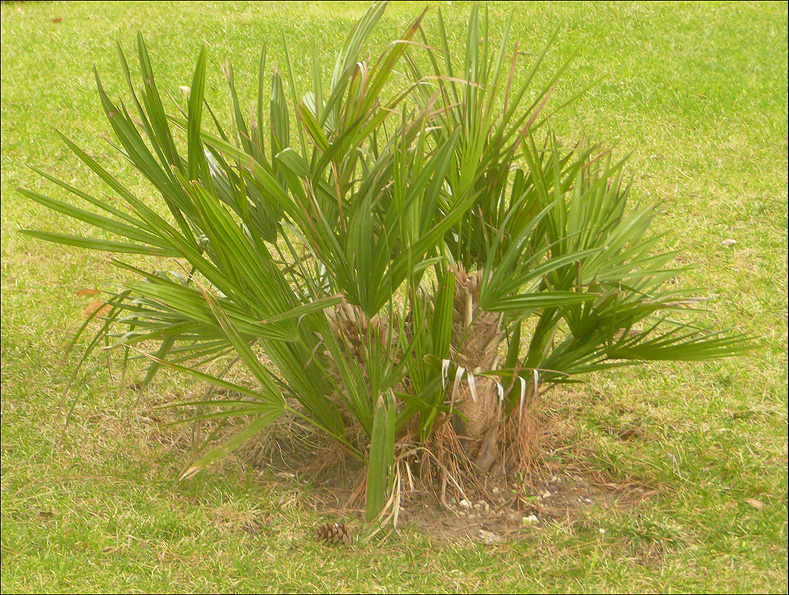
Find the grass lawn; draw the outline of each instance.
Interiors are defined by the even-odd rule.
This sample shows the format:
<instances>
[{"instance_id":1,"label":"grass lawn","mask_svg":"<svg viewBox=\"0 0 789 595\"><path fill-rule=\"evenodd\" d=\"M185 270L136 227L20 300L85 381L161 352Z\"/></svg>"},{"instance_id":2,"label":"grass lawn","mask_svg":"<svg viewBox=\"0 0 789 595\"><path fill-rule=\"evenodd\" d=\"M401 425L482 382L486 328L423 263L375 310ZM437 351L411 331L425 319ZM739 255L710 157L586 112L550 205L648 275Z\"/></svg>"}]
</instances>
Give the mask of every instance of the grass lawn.
<instances>
[{"instance_id":1,"label":"grass lawn","mask_svg":"<svg viewBox=\"0 0 789 595\"><path fill-rule=\"evenodd\" d=\"M552 119L560 138L605 140L619 156L629 153L634 197L663 204L654 231L667 233L662 248L682 251L677 264L696 266L679 279L683 285L701 288L710 321L757 336L761 346L744 357L708 364L658 364L588 377L588 384L546 398L545 409L560 446L546 456L558 467L583 468L612 485L642 484L656 493L640 501L588 506L571 518L524 528L504 543L449 542L409 529L383 542L331 549L315 542L311 532L323 518L314 508L314 489L298 479L279 483L235 457L185 483L175 480L189 453L190 429L152 424L150 402L118 397L119 371L96 358L61 408L61 395L79 354L62 355L92 298L76 293L84 289L117 287L123 278L107 258L29 239L17 232L25 227L79 233L88 229L26 200L14 190L21 186L63 199L63 193L26 167L30 164L101 197L106 191L56 136L59 129L144 197L149 190L104 140L111 130L101 109L92 70L94 63L110 96L128 99L114 44L119 42L134 64L134 36L139 29L145 36L160 90L181 99L179 86L188 85L201 42L210 48L207 98L227 114L228 96L220 65L230 58L244 102L251 106L259 51L264 40L269 43L269 64L284 61L284 33L298 74L309 72L311 38L325 57L326 76L347 30L365 11L367 3L154 3L2 2L2 536L2 592L226 591L445 592L621 591L787 592L787 3L517 3L491 3L492 32L500 31L512 7L516 10L513 34L525 56L538 51L558 24L563 26L543 72L546 77L577 46L581 51L556 90L566 98L601 75L604 79L581 100ZM372 39L378 44L402 31L423 8L423 3L392 3ZM158 402L201 395L193 381L163 372L148 397ZM470 5L446 1L441 7L457 42L461 44ZM636 423L640 429L638 440L617 440L617 432ZM70 423L64 431L64 414L72 407Z\"/></svg>"}]
</instances>

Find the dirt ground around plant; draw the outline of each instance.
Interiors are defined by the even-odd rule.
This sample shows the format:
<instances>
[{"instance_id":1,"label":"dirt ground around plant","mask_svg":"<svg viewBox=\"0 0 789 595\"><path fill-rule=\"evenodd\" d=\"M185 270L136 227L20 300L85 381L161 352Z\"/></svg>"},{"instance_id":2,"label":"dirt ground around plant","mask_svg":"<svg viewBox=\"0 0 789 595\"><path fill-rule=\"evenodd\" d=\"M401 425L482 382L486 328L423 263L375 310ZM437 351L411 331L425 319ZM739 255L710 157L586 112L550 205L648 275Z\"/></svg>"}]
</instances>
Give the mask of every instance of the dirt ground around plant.
<instances>
[{"instance_id":1,"label":"dirt ground around plant","mask_svg":"<svg viewBox=\"0 0 789 595\"><path fill-rule=\"evenodd\" d=\"M440 474L433 472L429 478L420 478L419 459L413 458L399 465L400 499L390 507L390 512L397 508L397 531L415 530L439 542L457 545L481 542L492 544L521 538L529 532L540 531L554 523L585 523L591 512L600 509L631 509L656 495L658 490L648 485L614 482L580 460L569 464L557 464L546 457L533 467L526 477L481 477L475 486L465 482L462 488L450 478L446 483L442 505ZM302 506L315 509L327 522L343 521L356 533L364 523L364 470L361 464L344 456L337 447L304 428L286 426L264 436L243 448L238 454L246 464L252 466L259 481L286 494L297 489ZM573 447L548 419L543 421L541 447L548 453ZM620 440L634 439L632 433L625 433Z\"/></svg>"}]
</instances>

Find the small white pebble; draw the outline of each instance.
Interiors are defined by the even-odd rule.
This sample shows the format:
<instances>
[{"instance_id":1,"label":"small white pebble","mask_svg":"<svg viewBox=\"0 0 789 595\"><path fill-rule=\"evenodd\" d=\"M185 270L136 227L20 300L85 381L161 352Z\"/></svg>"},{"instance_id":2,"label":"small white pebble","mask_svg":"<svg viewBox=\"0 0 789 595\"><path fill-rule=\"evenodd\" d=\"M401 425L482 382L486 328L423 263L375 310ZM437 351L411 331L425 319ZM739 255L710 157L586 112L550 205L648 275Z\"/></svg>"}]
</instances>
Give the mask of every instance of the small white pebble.
<instances>
[{"instance_id":1,"label":"small white pebble","mask_svg":"<svg viewBox=\"0 0 789 595\"><path fill-rule=\"evenodd\" d=\"M591 499L587 498L585 498L585 502L587 503L591 503L592 502Z\"/></svg>"},{"instance_id":2,"label":"small white pebble","mask_svg":"<svg viewBox=\"0 0 789 595\"><path fill-rule=\"evenodd\" d=\"M729 246L737 244L737 241L733 239L725 239L719 244L722 246Z\"/></svg>"},{"instance_id":3,"label":"small white pebble","mask_svg":"<svg viewBox=\"0 0 789 595\"><path fill-rule=\"evenodd\" d=\"M522 524L525 525L529 525L534 524L539 522L539 520L537 516L533 515L528 515L530 516L524 517L522 519Z\"/></svg>"},{"instance_id":4,"label":"small white pebble","mask_svg":"<svg viewBox=\"0 0 789 595\"><path fill-rule=\"evenodd\" d=\"M499 536L494 533L490 532L480 529L479 532L480 537L486 544L491 545L495 543L503 541L503 538Z\"/></svg>"},{"instance_id":5,"label":"small white pebble","mask_svg":"<svg viewBox=\"0 0 789 595\"><path fill-rule=\"evenodd\" d=\"M472 508L472 504L469 500L465 499L462 499L459 503L460 507L466 509L470 509Z\"/></svg>"},{"instance_id":6,"label":"small white pebble","mask_svg":"<svg viewBox=\"0 0 789 595\"><path fill-rule=\"evenodd\" d=\"M606 532L606 530L602 528L600 528L599 531L600 534L605 534Z\"/></svg>"}]
</instances>

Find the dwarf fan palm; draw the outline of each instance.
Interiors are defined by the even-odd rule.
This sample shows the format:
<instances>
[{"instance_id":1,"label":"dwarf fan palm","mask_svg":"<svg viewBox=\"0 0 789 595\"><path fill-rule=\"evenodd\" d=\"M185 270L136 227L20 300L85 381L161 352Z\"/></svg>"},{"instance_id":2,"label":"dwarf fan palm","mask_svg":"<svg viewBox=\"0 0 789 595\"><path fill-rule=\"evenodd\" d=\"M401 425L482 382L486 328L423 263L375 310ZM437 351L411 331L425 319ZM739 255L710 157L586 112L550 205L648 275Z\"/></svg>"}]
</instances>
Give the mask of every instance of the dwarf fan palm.
<instances>
[{"instance_id":1,"label":"dwarf fan palm","mask_svg":"<svg viewBox=\"0 0 789 595\"><path fill-rule=\"evenodd\" d=\"M181 477L190 477L289 411L334 438L351 454L367 462L367 516L374 518L394 491L395 441L413 441L429 449L440 427L464 441L460 455L479 473L507 464L525 464L528 453L509 444L502 431L509 418L516 434L540 388L567 381L584 372L648 360L699 360L733 355L747 346L743 338L711 333L670 320L668 313L688 306L686 294L662 285L675 272L664 268L673 255L656 253L657 239L647 235L653 207L626 208L629 187L622 183L623 163L595 147L561 147L549 134L543 143L535 138L545 126L548 98L561 69L524 105L548 45L519 85L514 85L518 50L506 56L509 26L496 53L489 42L488 21L472 8L463 65L455 66L439 9L437 43L431 43L421 26L424 12L373 63L364 59L365 43L386 7L375 2L350 33L338 55L329 86L323 84L318 53L313 50L311 88L299 98L289 64L287 71L293 104L289 107L282 76L275 67L266 93L266 52L261 54L257 106L246 121L236 93L232 67L225 69L233 107L233 128L228 134L205 102L206 50L199 54L185 114L166 114L142 36L137 41L143 87L136 90L122 51L121 60L131 95L133 114L107 97L96 74L101 102L124 155L163 197L166 217L139 198L69 139L64 141L123 201L120 208L41 172L43 176L92 205L90 211L23 189L28 198L117 236L115 241L29 230L33 237L96 250L174 259L184 274L148 271L114 260L134 278L108 300L112 308L87 353L106 335L124 349L155 340L146 385L163 364L233 391L241 397L195 403L213 409L197 418L249 417L249 425L187 467ZM231 354L238 357L255 380L253 388L207 373L202 364ZM186 156L176 146L178 133L186 138ZM397 64L402 65L409 79L393 78ZM266 365L259 360L255 345L267 355Z\"/></svg>"}]
</instances>

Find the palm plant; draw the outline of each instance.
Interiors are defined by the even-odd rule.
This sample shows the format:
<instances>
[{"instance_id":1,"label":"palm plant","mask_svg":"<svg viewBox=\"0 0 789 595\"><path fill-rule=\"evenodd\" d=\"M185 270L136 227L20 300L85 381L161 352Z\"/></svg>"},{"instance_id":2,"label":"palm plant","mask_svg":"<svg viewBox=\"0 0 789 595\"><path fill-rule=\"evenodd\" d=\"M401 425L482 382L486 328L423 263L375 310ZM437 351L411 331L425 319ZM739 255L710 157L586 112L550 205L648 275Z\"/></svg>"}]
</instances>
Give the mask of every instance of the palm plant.
<instances>
[{"instance_id":1,"label":"palm plant","mask_svg":"<svg viewBox=\"0 0 789 595\"><path fill-rule=\"evenodd\" d=\"M261 54L256 108L245 119L235 88L232 67L225 69L234 113L232 129L225 130L204 99L207 53L200 52L185 113L166 114L142 36L137 43L143 86L136 90L123 52L120 59L131 92L132 112L110 100L96 75L101 102L124 155L161 195L165 212L137 197L69 139L63 140L123 201L119 208L40 171L43 176L93 206L89 211L29 190L19 190L30 199L116 236L111 240L27 230L32 237L102 251L172 260L182 273L145 270L117 259L112 261L132 275L123 290L109 295L110 310L81 361L105 338L122 350L138 349L151 361L144 385L165 365L231 391L237 398L184 403L202 408L194 419L247 418L249 423L221 444L202 452L180 475L189 478L289 412L317 428L367 465L367 518L374 519L398 493L398 463L415 451L451 453L440 465L468 475L508 471L529 463L528 437L539 392L590 371L654 360L702 360L734 355L748 346L744 338L693 327L668 317L692 303L687 292L663 286L677 271L664 268L674 254L656 252L658 238L646 235L655 207L627 207L629 187L623 183L623 163L596 146L562 147L546 129L548 98L561 69L535 93L534 80L550 41L519 86L515 86L517 48L507 57L508 28L497 52L489 42L488 19L472 8L463 65L454 66L440 9L437 43L431 43L421 25L424 12L373 63L364 59L365 43L385 9L385 2L374 3L347 38L336 60L330 84L324 87L318 53L313 50L311 88L300 94L288 59L289 108L281 73L274 67L266 93L266 51ZM246 385L206 371L205 363L230 356L243 363L253 380ZM176 148L179 133L186 139L186 156ZM395 77L395 66L402 65L408 78Z\"/></svg>"}]
</instances>

